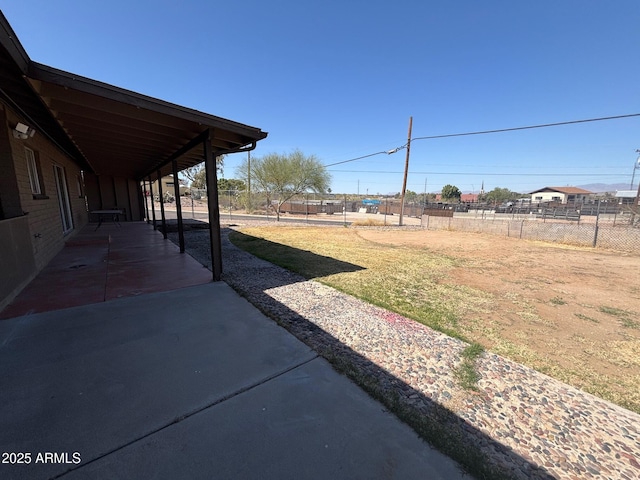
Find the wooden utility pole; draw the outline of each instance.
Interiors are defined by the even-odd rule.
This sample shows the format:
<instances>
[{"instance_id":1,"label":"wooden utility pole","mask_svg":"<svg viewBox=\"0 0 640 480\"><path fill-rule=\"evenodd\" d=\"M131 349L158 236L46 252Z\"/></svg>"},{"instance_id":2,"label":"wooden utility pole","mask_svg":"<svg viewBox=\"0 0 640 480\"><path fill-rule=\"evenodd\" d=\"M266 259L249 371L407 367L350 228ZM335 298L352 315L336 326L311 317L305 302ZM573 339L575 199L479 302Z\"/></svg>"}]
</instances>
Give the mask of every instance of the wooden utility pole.
<instances>
[{"instance_id":1,"label":"wooden utility pole","mask_svg":"<svg viewBox=\"0 0 640 480\"><path fill-rule=\"evenodd\" d=\"M412 130L412 115L409 120L408 137L405 165L403 184L401 195L401 207L399 221L399 226L403 226L404 204L405 197L409 163L410 153L410 146Z\"/></svg>"}]
</instances>

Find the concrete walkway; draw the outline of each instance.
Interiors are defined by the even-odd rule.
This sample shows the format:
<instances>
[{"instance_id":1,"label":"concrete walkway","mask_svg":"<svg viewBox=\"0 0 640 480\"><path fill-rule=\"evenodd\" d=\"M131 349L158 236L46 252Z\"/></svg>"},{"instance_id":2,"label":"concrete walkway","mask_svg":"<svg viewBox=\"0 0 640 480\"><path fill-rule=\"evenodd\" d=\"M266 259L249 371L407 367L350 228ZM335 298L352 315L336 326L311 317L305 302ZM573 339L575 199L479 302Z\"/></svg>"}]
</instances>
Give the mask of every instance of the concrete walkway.
<instances>
[{"instance_id":1,"label":"concrete walkway","mask_svg":"<svg viewBox=\"0 0 640 480\"><path fill-rule=\"evenodd\" d=\"M408 478L445 479L466 478L453 461L433 450L414 433L302 343L268 319L224 283L209 283L163 292L141 294L0 321L0 450L8 462L30 458L28 464L0 463L0 479L65 478L245 479Z\"/></svg>"}]
</instances>

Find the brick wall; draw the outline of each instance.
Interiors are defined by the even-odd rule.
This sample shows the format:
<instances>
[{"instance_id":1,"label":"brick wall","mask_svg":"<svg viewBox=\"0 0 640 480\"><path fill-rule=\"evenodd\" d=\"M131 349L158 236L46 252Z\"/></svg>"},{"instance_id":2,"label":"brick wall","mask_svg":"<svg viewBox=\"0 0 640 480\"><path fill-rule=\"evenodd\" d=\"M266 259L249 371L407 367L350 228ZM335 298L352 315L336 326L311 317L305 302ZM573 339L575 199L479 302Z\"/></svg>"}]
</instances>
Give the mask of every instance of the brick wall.
<instances>
[{"instance_id":1,"label":"brick wall","mask_svg":"<svg viewBox=\"0 0 640 480\"><path fill-rule=\"evenodd\" d=\"M78 190L77 179L81 173L79 167L45 138L42 132L37 132L32 138L21 140L9 136L20 200L23 212L27 215L36 269L40 270L61 250L66 239L82 228L89 221L84 198ZM63 229L58 197L58 192L54 172L54 164L62 167L65 173L73 221L73 229L65 235ZM42 196L35 199L30 186L25 147L34 151L39 167L39 174L43 191ZM28 124L6 108L8 128L20 121Z\"/></svg>"}]
</instances>

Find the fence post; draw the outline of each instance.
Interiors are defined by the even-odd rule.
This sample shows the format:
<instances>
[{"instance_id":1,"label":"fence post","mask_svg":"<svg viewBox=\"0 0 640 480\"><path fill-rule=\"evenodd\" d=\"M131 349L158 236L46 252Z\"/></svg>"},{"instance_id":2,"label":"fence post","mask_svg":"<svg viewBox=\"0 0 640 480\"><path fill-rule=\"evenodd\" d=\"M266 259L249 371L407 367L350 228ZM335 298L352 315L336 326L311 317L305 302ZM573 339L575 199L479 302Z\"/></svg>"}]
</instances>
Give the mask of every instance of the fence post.
<instances>
[{"instance_id":1,"label":"fence post","mask_svg":"<svg viewBox=\"0 0 640 480\"><path fill-rule=\"evenodd\" d=\"M344 195L344 204L343 213L344 224L345 228L347 224L346 218L347 208L347 198L345 193Z\"/></svg>"},{"instance_id":2,"label":"fence post","mask_svg":"<svg viewBox=\"0 0 640 480\"><path fill-rule=\"evenodd\" d=\"M598 200L598 207L596 215L596 220L594 232L593 247L594 248L596 248L599 228L599 222L600 204L600 200Z\"/></svg>"},{"instance_id":3,"label":"fence post","mask_svg":"<svg viewBox=\"0 0 640 480\"><path fill-rule=\"evenodd\" d=\"M384 222L385 227L386 225L386 221L388 209L388 198L386 198L385 201L385 207Z\"/></svg>"},{"instance_id":4,"label":"fence post","mask_svg":"<svg viewBox=\"0 0 640 480\"><path fill-rule=\"evenodd\" d=\"M519 238L522 239L522 235L523 231L524 220L522 220L521 223Z\"/></svg>"}]
</instances>

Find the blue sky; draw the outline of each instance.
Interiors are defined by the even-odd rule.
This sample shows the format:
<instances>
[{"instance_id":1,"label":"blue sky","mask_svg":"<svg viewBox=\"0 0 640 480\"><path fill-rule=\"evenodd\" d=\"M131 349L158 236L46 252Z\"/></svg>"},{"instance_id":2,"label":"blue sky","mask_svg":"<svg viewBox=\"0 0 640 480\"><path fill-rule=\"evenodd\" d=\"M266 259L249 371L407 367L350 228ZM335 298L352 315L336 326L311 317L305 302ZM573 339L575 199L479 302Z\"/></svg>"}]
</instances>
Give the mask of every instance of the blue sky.
<instances>
[{"instance_id":1,"label":"blue sky","mask_svg":"<svg viewBox=\"0 0 640 480\"><path fill-rule=\"evenodd\" d=\"M413 138L640 113L640 2L636 0L540 0L533 2L506 0L404 0L242 1L126 1L92 2L71 0L18 2L1 0L1 8L31 58L37 62L253 126L270 133L252 154L258 157L270 152L287 153L296 148L328 165L404 145L407 140L409 117L413 116ZM501 187L525 193L544 186L626 183L628 188L640 146L640 117L487 135L412 141L408 190L438 192L444 184L454 184L465 192ZM391 155L381 154L331 167L333 192L381 194L401 191L406 151ZM240 155L228 156L224 176L233 179Z\"/></svg>"}]
</instances>

